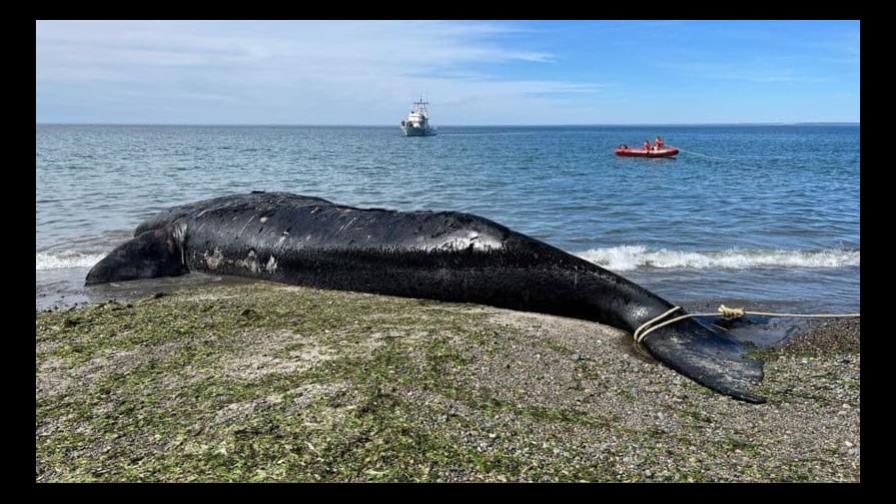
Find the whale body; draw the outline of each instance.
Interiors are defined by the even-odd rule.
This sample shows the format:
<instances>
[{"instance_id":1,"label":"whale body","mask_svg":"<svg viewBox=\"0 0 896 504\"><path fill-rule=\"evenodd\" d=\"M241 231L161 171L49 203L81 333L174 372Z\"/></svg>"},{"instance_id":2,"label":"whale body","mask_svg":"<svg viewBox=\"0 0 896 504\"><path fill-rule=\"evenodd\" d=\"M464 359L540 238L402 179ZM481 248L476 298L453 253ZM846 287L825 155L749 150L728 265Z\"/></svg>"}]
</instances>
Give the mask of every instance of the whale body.
<instances>
[{"instance_id":1,"label":"whale body","mask_svg":"<svg viewBox=\"0 0 896 504\"><path fill-rule=\"evenodd\" d=\"M362 209L336 204L320 198L284 193L255 192L212 199L166 209L137 226L134 239L120 245L91 269L85 281L89 285L111 282L180 275L192 271L256 278L295 285L478 304L578 318L610 325L630 332L673 307L671 303L623 277L548 244L481 217L465 213L424 211L404 212L376 208ZM693 318L682 320L653 331L641 343L662 363L712 390L749 402L765 402L752 391L763 379L762 361L746 357L747 349L723 332Z\"/></svg>"}]
</instances>

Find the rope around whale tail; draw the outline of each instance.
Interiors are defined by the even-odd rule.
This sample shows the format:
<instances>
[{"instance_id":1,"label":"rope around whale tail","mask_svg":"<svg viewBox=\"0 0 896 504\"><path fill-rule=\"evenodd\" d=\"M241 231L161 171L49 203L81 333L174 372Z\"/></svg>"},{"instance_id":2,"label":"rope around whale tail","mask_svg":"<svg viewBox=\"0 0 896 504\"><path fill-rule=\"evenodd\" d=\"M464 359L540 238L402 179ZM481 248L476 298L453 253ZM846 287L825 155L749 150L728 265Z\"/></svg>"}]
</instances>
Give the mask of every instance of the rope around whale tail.
<instances>
[{"instance_id":1,"label":"rope around whale tail","mask_svg":"<svg viewBox=\"0 0 896 504\"><path fill-rule=\"evenodd\" d=\"M773 312L749 311L739 308L730 308L722 304L716 312L710 312L686 314L664 321L665 318L682 309L680 306L675 306L662 314L642 324L634 331L633 336L635 342L640 345L648 334L660 328L678 321L694 317L719 316L728 320L738 319L746 315L755 315L771 317L804 318L860 318L860 313L836 314L825 313L809 314L804 314Z\"/></svg>"}]
</instances>

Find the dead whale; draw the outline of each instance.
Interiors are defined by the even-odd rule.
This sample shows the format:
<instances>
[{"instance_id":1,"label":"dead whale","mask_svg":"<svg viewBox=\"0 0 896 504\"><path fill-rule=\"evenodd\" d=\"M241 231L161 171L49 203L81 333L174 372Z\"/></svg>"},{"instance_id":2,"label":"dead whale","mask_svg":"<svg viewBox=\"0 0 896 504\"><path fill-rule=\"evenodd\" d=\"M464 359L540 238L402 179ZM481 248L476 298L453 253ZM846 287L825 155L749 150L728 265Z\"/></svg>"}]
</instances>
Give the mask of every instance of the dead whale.
<instances>
[{"instance_id":1,"label":"dead whale","mask_svg":"<svg viewBox=\"0 0 896 504\"><path fill-rule=\"evenodd\" d=\"M603 323L632 332L646 322L670 310L673 304L616 274L545 243L478 216L455 212L403 212L381 209L362 209L336 204L319 198L283 193L254 192L217 198L167 209L138 225L134 238L118 247L88 272L86 285L176 275L194 271L249 277L305 286L479 304L572 317ZM723 331L689 318L652 331L642 343L662 363L712 390L749 402L765 401L751 390L763 380L762 361L746 357L747 350Z\"/></svg>"}]
</instances>

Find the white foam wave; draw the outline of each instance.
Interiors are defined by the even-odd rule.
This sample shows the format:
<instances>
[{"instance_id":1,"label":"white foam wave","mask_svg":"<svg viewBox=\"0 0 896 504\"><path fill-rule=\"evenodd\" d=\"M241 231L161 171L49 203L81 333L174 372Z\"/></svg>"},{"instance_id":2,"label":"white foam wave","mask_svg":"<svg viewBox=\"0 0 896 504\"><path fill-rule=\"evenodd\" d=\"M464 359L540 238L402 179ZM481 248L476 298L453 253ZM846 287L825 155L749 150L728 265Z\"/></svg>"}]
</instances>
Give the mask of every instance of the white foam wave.
<instances>
[{"instance_id":1,"label":"white foam wave","mask_svg":"<svg viewBox=\"0 0 896 504\"><path fill-rule=\"evenodd\" d=\"M643 268L678 269L740 269L763 268L836 268L860 265L860 250L828 249L811 251L791 250L751 250L731 249L723 251L705 252L691 252L661 249L657 250L648 250L645 246L626 245L616 247L592 249L576 254L580 257L613 271L625 271Z\"/></svg>"},{"instance_id":2,"label":"white foam wave","mask_svg":"<svg viewBox=\"0 0 896 504\"><path fill-rule=\"evenodd\" d=\"M36 252L36 270L44 270L74 268L90 268L102 259L107 254L88 254L70 251L58 253Z\"/></svg>"},{"instance_id":3,"label":"white foam wave","mask_svg":"<svg viewBox=\"0 0 896 504\"><path fill-rule=\"evenodd\" d=\"M643 268L676 269L742 269L775 267L806 268L836 268L860 265L860 250L828 249L812 251L786 250L750 250L732 249L714 252L691 252L662 249L652 251L641 245L625 245L616 247L591 249L576 254L580 257L613 271L627 271ZM58 253L37 252L36 257L36 270L43 270L73 268L90 268L107 255L66 251Z\"/></svg>"}]
</instances>

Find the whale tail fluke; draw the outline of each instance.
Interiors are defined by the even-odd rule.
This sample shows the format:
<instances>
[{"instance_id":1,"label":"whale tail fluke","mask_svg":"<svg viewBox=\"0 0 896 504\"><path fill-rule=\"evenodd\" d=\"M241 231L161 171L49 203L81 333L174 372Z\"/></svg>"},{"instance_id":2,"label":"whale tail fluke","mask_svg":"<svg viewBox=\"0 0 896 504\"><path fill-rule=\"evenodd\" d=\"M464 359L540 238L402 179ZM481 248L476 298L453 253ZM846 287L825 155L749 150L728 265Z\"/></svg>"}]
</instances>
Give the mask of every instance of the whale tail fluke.
<instances>
[{"instance_id":1,"label":"whale tail fluke","mask_svg":"<svg viewBox=\"0 0 896 504\"><path fill-rule=\"evenodd\" d=\"M144 232L113 250L89 271L84 285L92 285L112 282L169 276L177 276L186 272L179 242L170 226Z\"/></svg>"},{"instance_id":2,"label":"whale tail fluke","mask_svg":"<svg viewBox=\"0 0 896 504\"><path fill-rule=\"evenodd\" d=\"M656 358L668 366L706 387L737 399L753 403L763 403L767 400L756 393L755 389L763 380L763 361L747 357L745 348L722 333L712 330L694 319L689 319L658 329L644 340L644 344Z\"/></svg>"}]
</instances>

